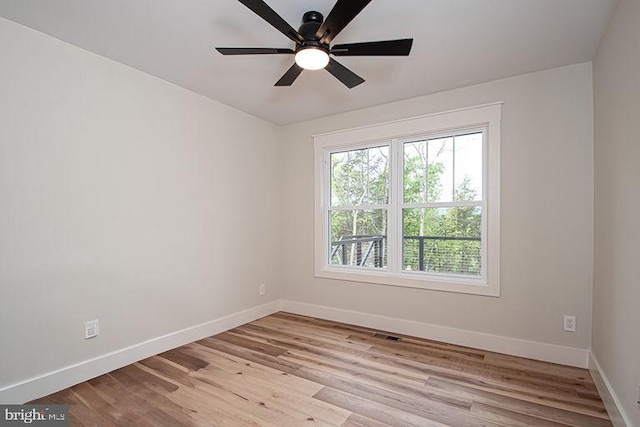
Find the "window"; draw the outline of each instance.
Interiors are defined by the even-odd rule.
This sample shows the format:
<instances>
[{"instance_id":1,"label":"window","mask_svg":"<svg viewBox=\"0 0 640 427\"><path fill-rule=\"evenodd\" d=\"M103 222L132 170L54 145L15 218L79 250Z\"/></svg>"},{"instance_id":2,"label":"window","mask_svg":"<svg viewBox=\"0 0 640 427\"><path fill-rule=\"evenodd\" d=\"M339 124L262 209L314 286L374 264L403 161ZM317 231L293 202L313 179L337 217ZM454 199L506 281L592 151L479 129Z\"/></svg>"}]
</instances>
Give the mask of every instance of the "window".
<instances>
[{"instance_id":1,"label":"window","mask_svg":"<svg viewBox=\"0 0 640 427\"><path fill-rule=\"evenodd\" d=\"M320 277L497 296L499 292L499 182L500 103L367 127L315 136L316 176L316 275Z\"/></svg>"}]
</instances>

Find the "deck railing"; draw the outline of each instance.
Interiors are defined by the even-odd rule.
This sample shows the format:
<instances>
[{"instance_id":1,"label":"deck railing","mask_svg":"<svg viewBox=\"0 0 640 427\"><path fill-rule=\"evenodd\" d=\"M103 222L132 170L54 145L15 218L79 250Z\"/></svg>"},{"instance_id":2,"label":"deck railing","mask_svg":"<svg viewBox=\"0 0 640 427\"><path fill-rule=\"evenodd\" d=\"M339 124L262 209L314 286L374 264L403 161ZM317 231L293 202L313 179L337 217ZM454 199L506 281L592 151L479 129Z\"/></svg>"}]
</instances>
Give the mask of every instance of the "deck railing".
<instances>
[{"instance_id":1,"label":"deck railing","mask_svg":"<svg viewBox=\"0 0 640 427\"><path fill-rule=\"evenodd\" d=\"M331 261L337 260L340 265L348 265L365 266L368 262L372 263L374 267L384 267L384 256L386 235L346 235L331 243L332 247L330 257ZM407 236L403 236L405 241L410 240L417 241L418 250L417 257L419 271L426 271L428 267L426 260L425 242L432 241L460 241L481 242L481 237L435 236ZM352 255L355 259L351 259Z\"/></svg>"},{"instance_id":2,"label":"deck railing","mask_svg":"<svg viewBox=\"0 0 640 427\"><path fill-rule=\"evenodd\" d=\"M341 265L350 265L348 253L350 247L355 246L356 259L355 265L360 266L365 266L373 251L373 262L375 267L383 267L383 257L385 235L352 235L350 236L342 236L338 241L332 242L332 250L330 259L334 258L341 248Z\"/></svg>"}]
</instances>

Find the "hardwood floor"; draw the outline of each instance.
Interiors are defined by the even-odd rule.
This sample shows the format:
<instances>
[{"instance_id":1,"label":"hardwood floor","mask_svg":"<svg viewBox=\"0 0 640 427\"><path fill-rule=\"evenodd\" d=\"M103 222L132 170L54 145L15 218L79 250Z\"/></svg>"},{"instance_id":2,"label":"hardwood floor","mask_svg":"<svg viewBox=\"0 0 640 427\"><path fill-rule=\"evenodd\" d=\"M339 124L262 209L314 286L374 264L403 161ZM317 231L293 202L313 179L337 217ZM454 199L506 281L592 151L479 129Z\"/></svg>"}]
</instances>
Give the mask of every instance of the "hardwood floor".
<instances>
[{"instance_id":1,"label":"hardwood floor","mask_svg":"<svg viewBox=\"0 0 640 427\"><path fill-rule=\"evenodd\" d=\"M401 426L506 426L576 426L583 427L612 426L588 371L404 336L397 342L373 335L379 331L285 313L278 313L232 330L152 357L46 397L32 403L50 404L57 403L69 404L73 426L254 426L295 427L310 425L356 427Z\"/></svg>"}]
</instances>

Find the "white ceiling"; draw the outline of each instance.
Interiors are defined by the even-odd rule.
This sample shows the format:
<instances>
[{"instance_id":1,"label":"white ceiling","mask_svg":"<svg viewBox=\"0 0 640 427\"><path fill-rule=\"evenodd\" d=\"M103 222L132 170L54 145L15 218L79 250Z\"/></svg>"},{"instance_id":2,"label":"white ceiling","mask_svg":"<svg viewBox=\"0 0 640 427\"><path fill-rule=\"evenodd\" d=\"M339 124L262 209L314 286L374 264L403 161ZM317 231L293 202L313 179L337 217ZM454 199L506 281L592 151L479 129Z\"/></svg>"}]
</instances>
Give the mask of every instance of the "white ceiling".
<instances>
[{"instance_id":1,"label":"white ceiling","mask_svg":"<svg viewBox=\"0 0 640 427\"><path fill-rule=\"evenodd\" d=\"M342 57L337 60L365 79L365 83L350 90L325 71L305 71L291 88L277 88L272 86L293 63L293 56L223 57L213 47L294 47L288 39L236 0L0 0L0 16L38 30L75 45L156 76L246 112L278 124L288 124L510 76L592 60L616 0L375 0L336 38L335 43L345 43L414 37L413 51L409 57ZM267 0L268 4L296 29L305 10L317 10L326 16L335 2L327 0Z\"/></svg>"}]
</instances>

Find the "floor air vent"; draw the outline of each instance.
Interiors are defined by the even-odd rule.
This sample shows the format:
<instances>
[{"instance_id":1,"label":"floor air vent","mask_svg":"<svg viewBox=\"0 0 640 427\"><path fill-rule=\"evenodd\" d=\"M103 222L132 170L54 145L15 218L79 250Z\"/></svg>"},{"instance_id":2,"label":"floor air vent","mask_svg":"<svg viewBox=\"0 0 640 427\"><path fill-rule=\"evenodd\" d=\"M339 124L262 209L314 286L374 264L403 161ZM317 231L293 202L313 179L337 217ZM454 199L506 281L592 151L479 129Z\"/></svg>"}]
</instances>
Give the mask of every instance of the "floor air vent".
<instances>
[{"instance_id":1,"label":"floor air vent","mask_svg":"<svg viewBox=\"0 0 640 427\"><path fill-rule=\"evenodd\" d=\"M397 336L393 336L384 334L377 333L373 335L376 338L384 339L386 340L398 342L401 338Z\"/></svg>"}]
</instances>

